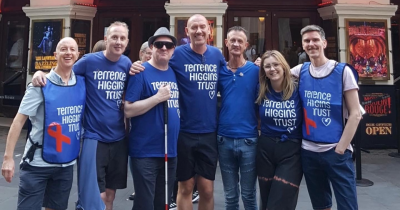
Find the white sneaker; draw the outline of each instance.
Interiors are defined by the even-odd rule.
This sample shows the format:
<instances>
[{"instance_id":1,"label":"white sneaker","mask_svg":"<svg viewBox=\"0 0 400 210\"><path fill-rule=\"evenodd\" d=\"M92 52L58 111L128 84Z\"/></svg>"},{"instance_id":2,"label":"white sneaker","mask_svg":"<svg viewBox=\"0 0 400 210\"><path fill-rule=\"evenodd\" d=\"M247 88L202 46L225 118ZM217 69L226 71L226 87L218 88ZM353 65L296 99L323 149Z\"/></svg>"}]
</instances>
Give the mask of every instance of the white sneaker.
<instances>
[{"instance_id":1,"label":"white sneaker","mask_svg":"<svg viewBox=\"0 0 400 210\"><path fill-rule=\"evenodd\" d=\"M169 206L169 210L176 210L177 208L177 204L175 202L171 202Z\"/></svg>"},{"instance_id":2,"label":"white sneaker","mask_svg":"<svg viewBox=\"0 0 400 210\"><path fill-rule=\"evenodd\" d=\"M192 203L197 203L199 199L199 195L198 191L194 191L196 192L193 192L192 197Z\"/></svg>"}]
</instances>

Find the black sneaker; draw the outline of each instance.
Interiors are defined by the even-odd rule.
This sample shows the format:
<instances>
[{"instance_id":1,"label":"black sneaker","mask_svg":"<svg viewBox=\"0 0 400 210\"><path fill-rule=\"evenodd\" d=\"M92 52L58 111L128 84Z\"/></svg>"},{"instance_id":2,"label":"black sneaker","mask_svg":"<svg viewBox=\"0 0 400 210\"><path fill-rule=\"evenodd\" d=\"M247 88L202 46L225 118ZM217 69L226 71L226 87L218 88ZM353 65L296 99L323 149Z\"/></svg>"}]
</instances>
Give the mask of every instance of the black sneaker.
<instances>
[{"instance_id":1,"label":"black sneaker","mask_svg":"<svg viewBox=\"0 0 400 210\"><path fill-rule=\"evenodd\" d=\"M129 197L128 199L130 200L134 200L135 198L135 193L132 193Z\"/></svg>"},{"instance_id":2,"label":"black sneaker","mask_svg":"<svg viewBox=\"0 0 400 210\"><path fill-rule=\"evenodd\" d=\"M193 191L192 198L192 203L197 203L199 199L199 194L197 190L194 192Z\"/></svg>"},{"instance_id":3,"label":"black sneaker","mask_svg":"<svg viewBox=\"0 0 400 210\"><path fill-rule=\"evenodd\" d=\"M169 206L169 210L176 210L177 208L177 204L175 202L171 202Z\"/></svg>"}]
</instances>

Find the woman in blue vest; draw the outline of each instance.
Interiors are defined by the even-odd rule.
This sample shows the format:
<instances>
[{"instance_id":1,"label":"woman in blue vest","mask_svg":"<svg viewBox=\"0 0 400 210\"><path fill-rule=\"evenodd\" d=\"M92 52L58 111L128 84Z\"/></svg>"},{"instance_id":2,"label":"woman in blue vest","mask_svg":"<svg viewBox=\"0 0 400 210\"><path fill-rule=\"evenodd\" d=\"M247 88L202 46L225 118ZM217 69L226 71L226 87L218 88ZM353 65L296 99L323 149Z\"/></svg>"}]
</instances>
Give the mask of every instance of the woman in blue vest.
<instances>
[{"instance_id":1,"label":"woman in blue vest","mask_svg":"<svg viewBox=\"0 0 400 210\"><path fill-rule=\"evenodd\" d=\"M280 52L274 50L265 52L262 57L259 74L259 93L256 103L259 103L259 114L261 121L261 135L258 141L256 163L261 199L261 209L276 210L294 210L296 206L298 197L299 187L302 177L302 172L300 154L302 134L301 125L303 115L301 109L300 101L297 84L292 80L288 63Z\"/></svg>"}]
</instances>

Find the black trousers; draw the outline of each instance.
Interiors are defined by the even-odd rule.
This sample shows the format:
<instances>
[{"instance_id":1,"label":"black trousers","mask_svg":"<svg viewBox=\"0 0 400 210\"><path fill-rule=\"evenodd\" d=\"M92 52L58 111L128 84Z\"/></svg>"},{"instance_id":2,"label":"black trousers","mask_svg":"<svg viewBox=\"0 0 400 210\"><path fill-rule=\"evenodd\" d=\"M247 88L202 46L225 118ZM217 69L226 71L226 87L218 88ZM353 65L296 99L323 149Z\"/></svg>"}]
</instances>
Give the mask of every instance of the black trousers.
<instances>
[{"instance_id":1,"label":"black trousers","mask_svg":"<svg viewBox=\"0 0 400 210\"><path fill-rule=\"evenodd\" d=\"M134 204L132 210L165 210L165 165L164 158L159 157L151 158L131 158L131 162L133 171L133 177L135 192L135 199ZM168 158L168 195L172 194L173 187L176 175L176 168L177 158ZM168 200L168 204L170 204L171 200Z\"/></svg>"},{"instance_id":2,"label":"black trousers","mask_svg":"<svg viewBox=\"0 0 400 210\"><path fill-rule=\"evenodd\" d=\"M257 169L257 173L259 184L261 201L260 210L295 210L297 203L300 182L303 176L300 156L301 146L301 140L297 139L287 139L286 141L282 141L278 138L274 138L261 135L258 140L256 160Z\"/></svg>"}]
</instances>

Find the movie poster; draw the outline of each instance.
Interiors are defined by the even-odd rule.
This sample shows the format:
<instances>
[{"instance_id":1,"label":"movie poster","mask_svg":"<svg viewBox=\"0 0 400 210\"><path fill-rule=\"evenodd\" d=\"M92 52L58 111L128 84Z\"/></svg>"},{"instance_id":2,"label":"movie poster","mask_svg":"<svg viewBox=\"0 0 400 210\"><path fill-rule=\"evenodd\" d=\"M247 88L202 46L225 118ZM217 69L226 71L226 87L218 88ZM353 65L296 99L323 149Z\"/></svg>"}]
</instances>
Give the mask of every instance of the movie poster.
<instances>
[{"instance_id":1,"label":"movie poster","mask_svg":"<svg viewBox=\"0 0 400 210\"><path fill-rule=\"evenodd\" d=\"M346 19L347 35L348 62L358 71L360 80L389 80L390 76L389 61L387 42L387 31L386 20L370 20L366 21L362 20L352 20Z\"/></svg>"},{"instance_id":2,"label":"movie poster","mask_svg":"<svg viewBox=\"0 0 400 210\"><path fill-rule=\"evenodd\" d=\"M78 48L80 53L79 55L79 59L84 55L88 53L90 53L90 41L91 33L90 35L91 29L91 21L89 20L85 20L71 19L71 37L74 38L78 45Z\"/></svg>"},{"instance_id":3,"label":"movie poster","mask_svg":"<svg viewBox=\"0 0 400 210\"><path fill-rule=\"evenodd\" d=\"M54 54L57 44L63 36L63 22L62 18L57 20L33 20L32 22L31 47L30 47L32 55L31 56L30 70L30 74L32 74L39 70L44 71L48 71L55 67L57 63Z\"/></svg>"},{"instance_id":4,"label":"movie poster","mask_svg":"<svg viewBox=\"0 0 400 210\"><path fill-rule=\"evenodd\" d=\"M361 147L366 148L396 148L397 143L396 100L395 86L389 85L372 85L370 86L360 86L359 96L360 98L360 103L366 111L366 114L364 114L359 126L360 126L362 135L361 140Z\"/></svg>"}]
</instances>

